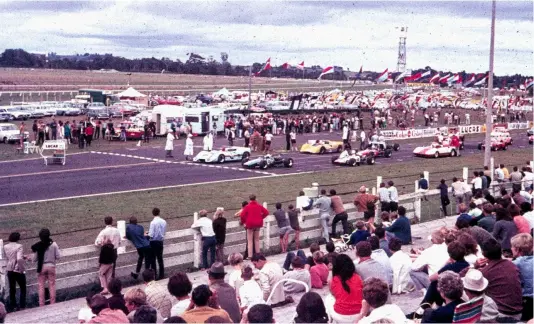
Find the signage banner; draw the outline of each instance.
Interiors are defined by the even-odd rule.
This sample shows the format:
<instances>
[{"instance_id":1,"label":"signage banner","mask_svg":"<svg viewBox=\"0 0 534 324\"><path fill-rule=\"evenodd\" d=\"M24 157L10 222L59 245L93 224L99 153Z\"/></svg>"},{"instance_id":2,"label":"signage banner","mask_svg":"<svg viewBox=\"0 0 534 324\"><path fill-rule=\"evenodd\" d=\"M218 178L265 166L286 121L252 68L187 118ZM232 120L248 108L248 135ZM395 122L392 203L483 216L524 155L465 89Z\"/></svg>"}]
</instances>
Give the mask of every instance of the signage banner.
<instances>
[{"instance_id":1,"label":"signage banner","mask_svg":"<svg viewBox=\"0 0 534 324\"><path fill-rule=\"evenodd\" d=\"M462 126L458 126L459 132L461 134L470 134L479 133L483 132L483 126L481 125L464 125Z\"/></svg>"},{"instance_id":2,"label":"signage banner","mask_svg":"<svg viewBox=\"0 0 534 324\"><path fill-rule=\"evenodd\" d=\"M507 124L507 128L511 130L516 129L528 129L529 127L529 123L527 122L517 122L513 123L509 123Z\"/></svg>"}]
</instances>

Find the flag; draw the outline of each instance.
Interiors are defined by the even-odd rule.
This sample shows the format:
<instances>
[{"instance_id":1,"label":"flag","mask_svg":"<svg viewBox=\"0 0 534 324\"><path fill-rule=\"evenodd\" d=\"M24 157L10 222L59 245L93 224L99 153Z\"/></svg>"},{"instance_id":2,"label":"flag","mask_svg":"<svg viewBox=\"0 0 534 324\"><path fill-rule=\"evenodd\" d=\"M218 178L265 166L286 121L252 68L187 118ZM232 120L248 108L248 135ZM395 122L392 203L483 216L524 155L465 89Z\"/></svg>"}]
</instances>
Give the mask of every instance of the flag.
<instances>
[{"instance_id":1,"label":"flag","mask_svg":"<svg viewBox=\"0 0 534 324\"><path fill-rule=\"evenodd\" d=\"M304 61L303 61L297 65L296 68L300 70L304 70Z\"/></svg>"},{"instance_id":2,"label":"flag","mask_svg":"<svg viewBox=\"0 0 534 324\"><path fill-rule=\"evenodd\" d=\"M361 75L363 71L363 64L360 68L359 73L358 71L358 75Z\"/></svg>"},{"instance_id":3,"label":"flag","mask_svg":"<svg viewBox=\"0 0 534 324\"><path fill-rule=\"evenodd\" d=\"M460 75L458 74L456 74L452 76L447 80L447 82L449 86L456 82L461 83L462 79Z\"/></svg>"},{"instance_id":4,"label":"flag","mask_svg":"<svg viewBox=\"0 0 534 324\"><path fill-rule=\"evenodd\" d=\"M464 86L468 86L469 85L475 81L475 74L473 74L475 73L471 74L471 76L467 77L467 81L464 84Z\"/></svg>"},{"instance_id":5,"label":"flag","mask_svg":"<svg viewBox=\"0 0 534 324\"><path fill-rule=\"evenodd\" d=\"M431 75L431 71L429 70L421 74L421 76L417 79L415 80L423 79Z\"/></svg>"},{"instance_id":6,"label":"flag","mask_svg":"<svg viewBox=\"0 0 534 324\"><path fill-rule=\"evenodd\" d=\"M487 76L486 76L474 84L474 86L478 86L485 85L487 78Z\"/></svg>"},{"instance_id":7,"label":"flag","mask_svg":"<svg viewBox=\"0 0 534 324\"><path fill-rule=\"evenodd\" d=\"M282 65L281 64L281 68L286 69L288 69L292 66L287 62L285 63Z\"/></svg>"},{"instance_id":8,"label":"flag","mask_svg":"<svg viewBox=\"0 0 534 324\"><path fill-rule=\"evenodd\" d=\"M451 76L452 75L449 74L445 75L446 76L440 78L439 81L439 83L446 83L447 81Z\"/></svg>"},{"instance_id":9,"label":"flag","mask_svg":"<svg viewBox=\"0 0 534 324\"><path fill-rule=\"evenodd\" d=\"M439 78L439 73L437 73L432 77L430 78L429 83L436 83L434 82L439 81L440 77Z\"/></svg>"},{"instance_id":10,"label":"flag","mask_svg":"<svg viewBox=\"0 0 534 324\"><path fill-rule=\"evenodd\" d=\"M383 73L382 72L376 80L376 82L383 82L387 80L388 78L388 69L386 69Z\"/></svg>"},{"instance_id":11,"label":"flag","mask_svg":"<svg viewBox=\"0 0 534 324\"><path fill-rule=\"evenodd\" d=\"M323 75L334 73L334 68L333 66L329 66L325 68L324 68L322 72L318 78L320 80Z\"/></svg>"},{"instance_id":12,"label":"flag","mask_svg":"<svg viewBox=\"0 0 534 324\"><path fill-rule=\"evenodd\" d=\"M263 71L270 70L271 68L271 63L270 65L271 58L268 58L268 59L264 65L259 71L254 74L254 76L259 76Z\"/></svg>"},{"instance_id":13,"label":"flag","mask_svg":"<svg viewBox=\"0 0 534 324\"><path fill-rule=\"evenodd\" d=\"M403 72L396 77L394 82L396 83L402 79L403 78L405 78L405 80L409 79L410 77L409 73L406 71Z\"/></svg>"},{"instance_id":14,"label":"flag","mask_svg":"<svg viewBox=\"0 0 534 324\"><path fill-rule=\"evenodd\" d=\"M530 80L527 79L525 83L525 89L527 89L527 90L532 87L533 87L534 83L534 79L530 79Z\"/></svg>"}]
</instances>

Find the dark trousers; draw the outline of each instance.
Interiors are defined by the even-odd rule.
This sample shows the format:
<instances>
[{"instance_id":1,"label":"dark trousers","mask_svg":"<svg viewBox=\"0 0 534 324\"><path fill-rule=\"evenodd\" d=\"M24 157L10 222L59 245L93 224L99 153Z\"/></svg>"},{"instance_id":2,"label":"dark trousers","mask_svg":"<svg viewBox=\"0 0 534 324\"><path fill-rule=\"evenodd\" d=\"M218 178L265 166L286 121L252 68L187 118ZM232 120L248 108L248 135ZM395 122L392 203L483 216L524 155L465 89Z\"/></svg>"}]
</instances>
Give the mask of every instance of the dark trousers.
<instances>
[{"instance_id":1,"label":"dark trousers","mask_svg":"<svg viewBox=\"0 0 534 324\"><path fill-rule=\"evenodd\" d=\"M286 258L283 265L283 268L288 271L290 270L290 267L292 262L295 257L296 256L300 257L303 261L304 265L306 263L306 259L307 259L303 250L298 250L296 253L296 254L293 252L288 252L286 256Z\"/></svg>"},{"instance_id":2,"label":"dark trousers","mask_svg":"<svg viewBox=\"0 0 534 324\"><path fill-rule=\"evenodd\" d=\"M9 308L12 309L16 309L17 305L16 298L16 286L18 283L20 289L19 302L19 308L26 308L26 278L25 274L11 271L8 271L7 275L9 284L9 299L10 303Z\"/></svg>"},{"instance_id":3,"label":"dark trousers","mask_svg":"<svg viewBox=\"0 0 534 324\"><path fill-rule=\"evenodd\" d=\"M52 130L52 140L57 140L57 130Z\"/></svg>"},{"instance_id":4,"label":"dark trousers","mask_svg":"<svg viewBox=\"0 0 534 324\"><path fill-rule=\"evenodd\" d=\"M527 321L533 318L533 298L531 297L523 297L523 308L521 320L526 322Z\"/></svg>"},{"instance_id":5,"label":"dark trousers","mask_svg":"<svg viewBox=\"0 0 534 324\"><path fill-rule=\"evenodd\" d=\"M163 241L150 241L150 246L152 254L151 261L151 267L155 272L156 270L156 259L159 267L159 274L158 279L163 279L164 275L163 249Z\"/></svg>"},{"instance_id":6,"label":"dark trousers","mask_svg":"<svg viewBox=\"0 0 534 324\"><path fill-rule=\"evenodd\" d=\"M244 147L249 147L250 139L250 138L245 137L244 142Z\"/></svg>"},{"instance_id":7,"label":"dark trousers","mask_svg":"<svg viewBox=\"0 0 534 324\"><path fill-rule=\"evenodd\" d=\"M83 149L85 146L85 135L83 134L79 134L78 139L78 144L80 149Z\"/></svg>"},{"instance_id":8,"label":"dark trousers","mask_svg":"<svg viewBox=\"0 0 534 324\"><path fill-rule=\"evenodd\" d=\"M348 225L348 214L345 212L341 212L343 213L336 214L333 219L332 222L332 232L331 232L333 236L336 236L336 227L337 223L341 221L343 229L343 234L349 234Z\"/></svg>"},{"instance_id":9,"label":"dark trousers","mask_svg":"<svg viewBox=\"0 0 534 324\"><path fill-rule=\"evenodd\" d=\"M97 139L99 139L100 135L100 127L96 127L95 130L94 137L95 141Z\"/></svg>"},{"instance_id":10,"label":"dark trousers","mask_svg":"<svg viewBox=\"0 0 534 324\"><path fill-rule=\"evenodd\" d=\"M90 146L92 141L93 135L86 135L85 138L87 145L88 146Z\"/></svg>"},{"instance_id":11,"label":"dark trousers","mask_svg":"<svg viewBox=\"0 0 534 324\"><path fill-rule=\"evenodd\" d=\"M384 202L380 202L381 207L381 211L385 211L389 212L390 210L390 203L385 201Z\"/></svg>"},{"instance_id":12,"label":"dark trousers","mask_svg":"<svg viewBox=\"0 0 534 324\"><path fill-rule=\"evenodd\" d=\"M216 248L217 242L215 236L210 236L212 237L202 237L202 263L203 263L202 267L206 269L210 268L211 266L215 261L216 252ZM208 249L210 252L210 261L208 264Z\"/></svg>"},{"instance_id":13,"label":"dark trousers","mask_svg":"<svg viewBox=\"0 0 534 324\"><path fill-rule=\"evenodd\" d=\"M438 281L436 280L431 282L421 304L426 303L432 304L435 303L439 306L443 305L444 301L439 292L437 288L437 285Z\"/></svg>"},{"instance_id":14,"label":"dark trousers","mask_svg":"<svg viewBox=\"0 0 534 324\"><path fill-rule=\"evenodd\" d=\"M441 196L441 203L444 215L444 216L448 216L447 211L447 207L450 203L448 196Z\"/></svg>"},{"instance_id":15,"label":"dark trousers","mask_svg":"<svg viewBox=\"0 0 534 324\"><path fill-rule=\"evenodd\" d=\"M145 262L145 269L149 269L151 267L152 261L152 252L150 246L146 246L148 247L139 248L137 249L138 255L138 257L136 269L136 273L140 272L142 265L144 259Z\"/></svg>"}]
</instances>

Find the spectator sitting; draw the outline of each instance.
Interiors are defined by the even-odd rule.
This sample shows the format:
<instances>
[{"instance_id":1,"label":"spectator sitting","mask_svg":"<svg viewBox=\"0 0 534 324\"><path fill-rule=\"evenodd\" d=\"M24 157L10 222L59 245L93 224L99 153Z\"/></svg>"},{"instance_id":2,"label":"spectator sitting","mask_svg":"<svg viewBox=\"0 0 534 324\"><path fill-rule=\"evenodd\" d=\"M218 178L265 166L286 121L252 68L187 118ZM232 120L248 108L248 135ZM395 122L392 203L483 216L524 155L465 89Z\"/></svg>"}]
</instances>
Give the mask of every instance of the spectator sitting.
<instances>
[{"instance_id":1,"label":"spectator sitting","mask_svg":"<svg viewBox=\"0 0 534 324\"><path fill-rule=\"evenodd\" d=\"M232 321L230 317L226 311L222 309L218 309L207 306L213 296L213 293L207 285L199 285L193 290L191 299L193 307L188 309L181 317L188 323L203 323L209 318L213 316L220 316L225 319L225 323L231 323Z\"/></svg>"},{"instance_id":2,"label":"spectator sitting","mask_svg":"<svg viewBox=\"0 0 534 324\"><path fill-rule=\"evenodd\" d=\"M390 218L390 213L386 211L382 211L381 216L380 214L382 225L383 229L384 228L388 227L392 225L392 222Z\"/></svg>"},{"instance_id":3,"label":"spectator sitting","mask_svg":"<svg viewBox=\"0 0 534 324\"><path fill-rule=\"evenodd\" d=\"M209 287L212 291L216 293L218 302L221 308L226 311L234 323L237 323L241 321L241 314L239 306L237 302L237 298L235 289L225 282L224 279L226 273L224 269L224 265L220 262L214 262L208 272Z\"/></svg>"},{"instance_id":4,"label":"spectator sitting","mask_svg":"<svg viewBox=\"0 0 534 324\"><path fill-rule=\"evenodd\" d=\"M310 268L311 284L311 288L323 288L327 283L329 272L328 266L324 264L324 255L321 251L317 251L313 253L313 258L315 265Z\"/></svg>"},{"instance_id":5,"label":"spectator sitting","mask_svg":"<svg viewBox=\"0 0 534 324\"><path fill-rule=\"evenodd\" d=\"M79 310L78 315L78 319L79 323L85 323L89 322L92 318L96 316L92 311L90 307L91 300L92 298L95 294L92 290L87 294L86 299L86 306L83 307ZM3 322L1 321L0 321L1 324Z\"/></svg>"},{"instance_id":6,"label":"spectator sitting","mask_svg":"<svg viewBox=\"0 0 534 324\"><path fill-rule=\"evenodd\" d=\"M445 271L440 273L437 280L437 289L441 297L445 301L445 305L434 309L429 309L425 310L421 323L452 323L454 312L456 307L463 302L461 298L463 294L463 284L460 276L452 271Z\"/></svg>"},{"instance_id":7,"label":"spectator sitting","mask_svg":"<svg viewBox=\"0 0 534 324\"><path fill-rule=\"evenodd\" d=\"M109 308L108 300L100 294L95 294L91 299L90 306L91 310L96 316L91 319L88 323L129 323L127 316L121 310L117 309L113 310Z\"/></svg>"},{"instance_id":8,"label":"spectator sitting","mask_svg":"<svg viewBox=\"0 0 534 324\"><path fill-rule=\"evenodd\" d=\"M355 266L355 272L361 277L362 281L364 281L372 277L378 278L382 280L387 283L389 277L386 268L381 264L377 261L371 258L372 250L371 245L368 241L359 242L356 246L356 254L357 258L354 262Z\"/></svg>"},{"instance_id":9,"label":"spectator sitting","mask_svg":"<svg viewBox=\"0 0 534 324\"><path fill-rule=\"evenodd\" d=\"M310 288L312 284L310 272L304 268L304 261L300 256L295 256L292 261L291 264L293 271L289 271L284 274L284 279L292 279L301 281L305 283ZM301 284L292 282L284 282L284 292L289 294L302 292L305 291L305 287Z\"/></svg>"},{"instance_id":10,"label":"spectator sitting","mask_svg":"<svg viewBox=\"0 0 534 324\"><path fill-rule=\"evenodd\" d=\"M518 231L518 233L525 233L529 234L530 232L530 225L526 218L521 215L521 211L519 206L515 204L513 204L508 206L508 211L513 219L513 221L515 224Z\"/></svg>"},{"instance_id":11,"label":"spectator sitting","mask_svg":"<svg viewBox=\"0 0 534 324\"><path fill-rule=\"evenodd\" d=\"M139 308L136 312L133 319L133 323L157 323L157 311L156 309L152 307L147 305L144 305L140 307Z\"/></svg>"},{"instance_id":12,"label":"spectator sitting","mask_svg":"<svg viewBox=\"0 0 534 324\"><path fill-rule=\"evenodd\" d=\"M494 232L493 231L496 220L494 215L493 214L494 210L494 206L489 203L487 203L483 205L483 215L484 217L479 220L478 219L478 223L471 224L472 226L477 225L479 226L490 233Z\"/></svg>"},{"instance_id":13,"label":"spectator sitting","mask_svg":"<svg viewBox=\"0 0 534 324\"><path fill-rule=\"evenodd\" d=\"M486 289L488 285L488 280L483 277L482 273L478 270L470 268L462 279L464 287L465 296L470 300L477 298L482 297L484 301L482 309L482 313L480 321L486 321L493 322L498 315L498 311L496 303L490 297L485 294Z\"/></svg>"},{"instance_id":14,"label":"spectator sitting","mask_svg":"<svg viewBox=\"0 0 534 324\"><path fill-rule=\"evenodd\" d=\"M365 281L363 289L363 299L362 308L355 323L362 324L374 323L377 321L386 319L393 321L393 323L406 323L406 317L400 307L394 304L387 304L389 293L388 284L377 278L371 278Z\"/></svg>"},{"instance_id":15,"label":"spectator sitting","mask_svg":"<svg viewBox=\"0 0 534 324\"><path fill-rule=\"evenodd\" d=\"M468 213L468 207L464 204L460 204L459 209L460 214L457 219L458 220L464 219L468 221L469 223L472 219L472 218Z\"/></svg>"},{"instance_id":16,"label":"spectator sitting","mask_svg":"<svg viewBox=\"0 0 534 324\"><path fill-rule=\"evenodd\" d=\"M401 205L398 209L398 217L392 224L392 225L386 228L386 234L388 238L395 237L399 239L404 245L411 244L412 239L411 234L411 227L410 220L406 216L406 209Z\"/></svg>"},{"instance_id":17,"label":"spectator sitting","mask_svg":"<svg viewBox=\"0 0 534 324\"><path fill-rule=\"evenodd\" d=\"M511 244L510 242L511 238L517 234L517 227L514 222L507 209L503 208L497 208L495 212L496 214L496 222L492 233L493 237L500 243L504 255L505 253L508 257L512 255L511 250Z\"/></svg>"},{"instance_id":18,"label":"spectator sitting","mask_svg":"<svg viewBox=\"0 0 534 324\"><path fill-rule=\"evenodd\" d=\"M247 323L276 323L274 318L273 315L273 311L271 306L264 304L258 304L250 308L249 312L247 314Z\"/></svg>"},{"instance_id":19,"label":"spectator sitting","mask_svg":"<svg viewBox=\"0 0 534 324\"><path fill-rule=\"evenodd\" d=\"M109 283L108 288L111 295L108 299L109 308L113 310L118 309L124 312L125 315L128 315L128 310L125 305L125 301L123 296L121 292L122 288L122 282L117 278L113 278Z\"/></svg>"},{"instance_id":20,"label":"spectator sitting","mask_svg":"<svg viewBox=\"0 0 534 324\"><path fill-rule=\"evenodd\" d=\"M0 323L4 323L5 321L6 315L7 317L7 312L5 306L1 301L0 304Z\"/></svg>"},{"instance_id":21,"label":"spectator sitting","mask_svg":"<svg viewBox=\"0 0 534 324\"><path fill-rule=\"evenodd\" d=\"M296 308L297 315L294 320L295 323L328 323L328 317L325 306L322 299L320 295L315 292L308 292L303 295L299 303Z\"/></svg>"},{"instance_id":22,"label":"spectator sitting","mask_svg":"<svg viewBox=\"0 0 534 324\"><path fill-rule=\"evenodd\" d=\"M178 316L173 316L171 317L166 319L163 323L187 323L184 319Z\"/></svg>"},{"instance_id":23,"label":"spectator sitting","mask_svg":"<svg viewBox=\"0 0 534 324\"><path fill-rule=\"evenodd\" d=\"M155 279L155 273L154 269L145 269L142 273L143 280L146 286L145 289L146 296L146 300L148 305L153 307L165 318L169 317L171 308L172 308L173 300L168 291L166 287L162 285L158 285Z\"/></svg>"},{"instance_id":24,"label":"spectator sitting","mask_svg":"<svg viewBox=\"0 0 534 324\"><path fill-rule=\"evenodd\" d=\"M531 232L534 227L534 210L533 212L532 207L531 203L527 202L525 202L521 204L520 209L521 207L521 212L523 216L529 223L530 228Z\"/></svg>"},{"instance_id":25,"label":"spectator sitting","mask_svg":"<svg viewBox=\"0 0 534 324\"><path fill-rule=\"evenodd\" d=\"M327 296L325 300L325 307L333 322L354 322L362 307L362 280L359 275L355 273L355 268L353 263L349 256L345 254L340 254L335 260L332 271L333 276L330 286L330 291L331 295Z\"/></svg>"},{"instance_id":26,"label":"spectator sitting","mask_svg":"<svg viewBox=\"0 0 534 324\"><path fill-rule=\"evenodd\" d=\"M232 253L232 254L228 256L228 262L233 269L233 270L230 274L228 280L228 284L232 287L238 292L239 288L243 281L241 278L242 269L243 265L243 256L239 253Z\"/></svg>"},{"instance_id":27,"label":"spectator sitting","mask_svg":"<svg viewBox=\"0 0 534 324\"><path fill-rule=\"evenodd\" d=\"M169 278L167 288L170 294L176 298L178 302L172 306L170 313L170 317L177 316L181 316L188 308L190 304L190 294L192 290L192 285L188 277L185 273L181 272L177 272Z\"/></svg>"},{"instance_id":28,"label":"spectator sitting","mask_svg":"<svg viewBox=\"0 0 534 324\"><path fill-rule=\"evenodd\" d=\"M466 250L462 243L457 241L453 241L447 246L447 250L450 258L450 261L438 271L438 273L433 275L429 277L431 283L423 299L422 303L427 303L431 304L435 303L440 306L442 305L444 300L439 292L438 287L438 278L440 274L446 271L451 271L455 273L459 273L464 269L469 267L469 263L465 262L465 256Z\"/></svg>"},{"instance_id":29,"label":"spectator sitting","mask_svg":"<svg viewBox=\"0 0 534 324\"><path fill-rule=\"evenodd\" d=\"M533 240L530 234L522 233L515 236L511 240L513 257L516 259L513 262L519 270L522 288L523 304L523 310L521 320L526 321L532 319L533 315Z\"/></svg>"},{"instance_id":30,"label":"spectator sitting","mask_svg":"<svg viewBox=\"0 0 534 324\"><path fill-rule=\"evenodd\" d=\"M377 227L374 232L375 236L379 239L379 245L380 249L384 250L387 256L390 257L392 256L392 252L389 247L389 243L387 239L386 241L385 235L386 237L386 232L384 228L382 227ZM389 214L388 212L388 216L389 218Z\"/></svg>"},{"instance_id":31,"label":"spectator sitting","mask_svg":"<svg viewBox=\"0 0 534 324\"><path fill-rule=\"evenodd\" d=\"M244 312L248 309L257 304L264 304L263 293L260 287L256 281L252 279L253 275L253 269L249 266L245 266L242 271L242 275L243 283L239 289L239 293L241 304L241 311Z\"/></svg>"},{"instance_id":32,"label":"spectator sitting","mask_svg":"<svg viewBox=\"0 0 534 324\"><path fill-rule=\"evenodd\" d=\"M466 251L464 259L472 266L476 263L477 259L482 258L482 254L478 247L478 245L476 241L469 233L465 232L460 232L456 238L457 241L464 245Z\"/></svg>"},{"instance_id":33,"label":"spectator sitting","mask_svg":"<svg viewBox=\"0 0 534 324\"><path fill-rule=\"evenodd\" d=\"M384 250L381 249L379 245L379 240L377 236L373 236L368 238L368 242L370 243L372 251L371 258L379 263L383 266L386 271L387 279L386 283L391 286L393 282L393 272L389 258Z\"/></svg>"},{"instance_id":34,"label":"spectator sitting","mask_svg":"<svg viewBox=\"0 0 534 324\"><path fill-rule=\"evenodd\" d=\"M389 243L389 247L393 254L390 259L391 266L392 266L393 273L392 294L400 294L411 291L415 288L410 278L410 272L412 268L412 262L410 256L401 250L401 241L395 238L392 238Z\"/></svg>"},{"instance_id":35,"label":"spectator sitting","mask_svg":"<svg viewBox=\"0 0 534 324\"><path fill-rule=\"evenodd\" d=\"M364 222L360 220L356 222L356 229L351 235L348 244L352 245L356 245L358 243L362 241L366 241L369 236L370 238L370 234L366 227Z\"/></svg>"},{"instance_id":36,"label":"spectator sitting","mask_svg":"<svg viewBox=\"0 0 534 324\"><path fill-rule=\"evenodd\" d=\"M127 316L128 320L133 323L134 316L137 309L144 305L147 305L147 297L144 291L140 288L132 288L128 290L124 293L125 304L129 312ZM157 323L163 322L163 318L157 311L158 317Z\"/></svg>"},{"instance_id":37,"label":"spectator sitting","mask_svg":"<svg viewBox=\"0 0 534 324\"><path fill-rule=\"evenodd\" d=\"M469 205L469 210L467 214L473 219L477 222L483 217L482 214L482 210L473 202L472 201Z\"/></svg>"},{"instance_id":38,"label":"spectator sitting","mask_svg":"<svg viewBox=\"0 0 534 324\"><path fill-rule=\"evenodd\" d=\"M252 262L259 271L259 282L263 292L263 299L267 302L269 302L268 298L272 295L270 302L272 307L282 306L293 302L293 299L289 296L286 298L282 285L276 285L283 277L283 272L278 263L269 261L261 254L256 254L251 259Z\"/></svg>"},{"instance_id":39,"label":"spectator sitting","mask_svg":"<svg viewBox=\"0 0 534 324\"><path fill-rule=\"evenodd\" d=\"M490 239L482 244L482 252L487 261L483 260L475 264L475 268L479 268L482 273L489 283L486 291L487 295L493 299L497 305L500 316L510 316L520 320L522 313L522 290L521 286L520 273L518 269L511 261L502 258L502 252L500 243L494 239Z\"/></svg>"},{"instance_id":40,"label":"spectator sitting","mask_svg":"<svg viewBox=\"0 0 534 324\"><path fill-rule=\"evenodd\" d=\"M325 259L329 262L327 263L330 270L334 262L334 261L338 254L339 253L335 252L335 246L333 242L330 241L326 243L325 247L328 253L325 255Z\"/></svg>"}]
</instances>

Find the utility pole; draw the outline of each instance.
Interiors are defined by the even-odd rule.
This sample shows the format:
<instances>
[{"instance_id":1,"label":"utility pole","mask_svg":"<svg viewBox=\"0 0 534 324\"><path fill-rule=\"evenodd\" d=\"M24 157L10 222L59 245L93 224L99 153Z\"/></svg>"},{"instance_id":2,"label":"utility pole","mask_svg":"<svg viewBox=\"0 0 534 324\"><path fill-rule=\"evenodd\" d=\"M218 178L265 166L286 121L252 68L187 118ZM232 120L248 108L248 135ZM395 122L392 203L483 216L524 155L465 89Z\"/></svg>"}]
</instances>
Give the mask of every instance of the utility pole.
<instances>
[{"instance_id":1,"label":"utility pole","mask_svg":"<svg viewBox=\"0 0 534 324\"><path fill-rule=\"evenodd\" d=\"M493 116L492 112L493 100L493 81L494 59L495 26L496 6L496 0L492 0L492 18L491 25L490 48L489 68L488 87L487 107L486 112L486 124L485 143L484 166L489 166L491 158L491 134L493 127Z\"/></svg>"},{"instance_id":2,"label":"utility pole","mask_svg":"<svg viewBox=\"0 0 534 324\"><path fill-rule=\"evenodd\" d=\"M249 74L248 91L248 109L250 112L252 102L251 97L251 89L252 71L252 65L250 65L249 70Z\"/></svg>"}]
</instances>

